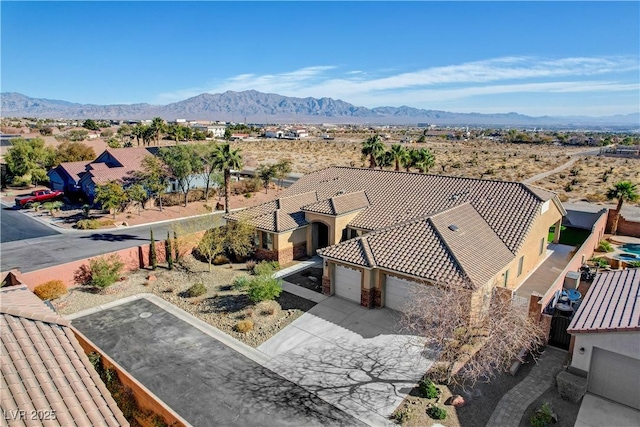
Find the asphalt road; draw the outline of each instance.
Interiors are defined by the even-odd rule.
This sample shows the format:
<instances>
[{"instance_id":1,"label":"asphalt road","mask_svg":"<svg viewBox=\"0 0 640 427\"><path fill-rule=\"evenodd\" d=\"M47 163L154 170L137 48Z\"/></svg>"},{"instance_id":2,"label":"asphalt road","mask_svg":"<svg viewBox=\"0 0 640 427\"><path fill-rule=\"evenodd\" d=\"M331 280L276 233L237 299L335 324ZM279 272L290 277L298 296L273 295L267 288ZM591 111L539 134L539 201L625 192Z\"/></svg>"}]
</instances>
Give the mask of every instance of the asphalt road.
<instances>
[{"instance_id":1,"label":"asphalt road","mask_svg":"<svg viewBox=\"0 0 640 427\"><path fill-rule=\"evenodd\" d=\"M191 424L197 426L364 426L362 422L322 400L312 393L285 379L147 300L140 299L82 317L73 319L73 325L127 371Z\"/></svg>"},{"instance_id":2,"label":"asphalt road","mask_svg":"<svg viewBox=\"0 0 640 427\"><path fill-rule=\"evenodd\" d=\"M154 237L158 240L166 238L167 231L173 231L174 227L178 227L180 235L198 231L214 226L219 223L221 214L215 214L196 218L179 220L151 225L146 225L102 232L98 230L87 231L69 230L59 232L23 215L15 211L17 215L48 229L52 233L40 237L4 242L0 245L0 271L6 271L16 268L23 272L27 272L127 248L145 244L150 242L150 229L154 230ZM7 217L7 228L18 228L15 217ZM28 223L28 228L32 227L33 223ZM5 225L3 217L3 233Z\"/></svg>"},{"instance_id":3,"label":"asphalt road","mask_svg":"<svg viewBox=\"0 0 640 427\"><path fill-rule=\"evenodd\" d=\"M13 241L24 240L53 235L60 234L59 232L37 221L6 205L0 204L0 243L13 242Z\"/></svg>"}]
</instances>

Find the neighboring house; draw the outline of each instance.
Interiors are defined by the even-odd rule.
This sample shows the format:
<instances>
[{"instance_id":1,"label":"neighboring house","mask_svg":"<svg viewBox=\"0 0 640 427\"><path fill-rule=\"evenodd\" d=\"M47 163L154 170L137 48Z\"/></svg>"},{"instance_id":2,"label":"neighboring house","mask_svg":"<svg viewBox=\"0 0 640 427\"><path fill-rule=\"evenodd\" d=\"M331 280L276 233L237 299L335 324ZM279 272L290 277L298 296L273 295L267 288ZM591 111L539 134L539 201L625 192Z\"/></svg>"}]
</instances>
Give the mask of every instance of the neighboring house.
<instances>
[{"instance_id":1,"label":"neighboring house","mask_svg":"<svg viewBox=\"0 0 640 427\"><path fill-rule=\"evenodd\" d=\"M587 373L588 381L587 391L591 393L640 410L640 268L599 273L596 277L567 330L572 336L573 355L571 361L571 367L579 372Z\"/></svg>"},{"instance_id":2,"label":"neighboring house","mask_svg":"<svg viewBox=\"0 0 640 427\"><path fill-rule=\"evenodd\" d=\"M79 184L82 191L91 202L94 199L96 186L105 184L111 181L119 181L123 183L132 178L135 172L142 170L142 160L147 156L157 153L157 147L152 147L146 148L140 147L130 148L107 149L94 160L86 165L86 171L80 180Z\"/></svg>"},{"instance_id":3,"label":"neighboring house","mask_svg":"<svg viewBox=\"0 0 640 427\"><path fill-rule=\"evenodd\" d=\"M267 138L283 138L284 136L284 131L280 129L276 128L267 128L266 127L264 136Z\"/></svg>"},{"instance_id":4,"label":"neighboring house","mask_svg":"<svg viewBox=\"0 0 640 427\"><path fill-rule=\"evenodd\" d=\"M52 189L61 189L66 192L79 193L85 196L90 203L95 198L95 189L97 185L102 185L112 181L118 181L126 184L134 175L136 171L142 170L142 161L146 156L157 155L159 147L131 147L129 148L107 149L91 162L76 162L62 163L55 168L48 172ZM198 174L191 178L190 188L204 188L206 184L204 178ZM180 191L176 180L170 178L166 192L175 192Z\"/></svg>"},{"instance_id":5,"label":"neighboring house","mask_svg":"<svg viewBox=\"0 0 640 427\"><path fill-rule=\"evenodd\" d=\"M48 425L81 426L97 425L110 426L125 426L129 425L83 350L70 327L70 322L56 313L24 286L9 286L0 290L0 346L2 355L0 393L0 405L3 415L3 425Z\"/></svg>"},{"instance_id":6,"label":"neighboring house","mask_svg":"<svg viewBox=\"0 0 640 427\"><path fill-rule=\"evenodd\" d=\"M226 129L226 125L206 125L197 123L191 126L194 131L201 131L210 136L217 138L223 138Z\"/></svg>"},{"instance_id":7,"label":"neighboring house","mask_svg":"<svg viewBox=\"0 0 640 427\"><path fill-rule=\"evenodd\" d=\"M80 182L82 176L86 171L87 161L81 161L79 162L70 162L62 163L55 168L50 170L47 175L48 175L50 182L50 186L52 190L63 191L69 195L77 194L81 191Z\"/></svg>"},{"instance_id":8,"label":"neighboring house","mask_svg":"<svg viewBox=\"0 0 640 427\"><path fill-rule=\"evenodd\" d=\"M464 286L477 291L476 296L486 303L493 287L501 285L514 290L545 257L549 227L555 226L554 242L558 241L561 222L565 211L555 194L539 188L517 182L507 182L358 168L331 167L304 176L285 191L279 199L226 215L227 219L233 221L245 220L256 226L258 233L257 256L263 259L277 259L282 263L317 253L324 258L323 293L338 295L367 307L378 306L402 309L414 288L436 283Z\"/></svg>"}]
</instances>

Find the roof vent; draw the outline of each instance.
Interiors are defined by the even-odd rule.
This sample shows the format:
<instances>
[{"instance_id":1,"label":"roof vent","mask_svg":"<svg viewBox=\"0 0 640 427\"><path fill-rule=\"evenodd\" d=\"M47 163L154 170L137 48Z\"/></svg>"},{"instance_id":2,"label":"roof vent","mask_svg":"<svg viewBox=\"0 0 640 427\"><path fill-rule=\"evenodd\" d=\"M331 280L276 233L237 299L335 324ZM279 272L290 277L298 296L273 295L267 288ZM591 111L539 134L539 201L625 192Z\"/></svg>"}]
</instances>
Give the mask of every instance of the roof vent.
<instances>
[{"instance_id":1,"label":"roof vent","mask_svg":"<svg viewBox=\"0 0 640 427\"><path fill-rule=\"evenodd\" d=\"M453 224L449 225L448 228L452 231L456 232L459 229L457 225Z\"/></svg>"},{"instance_id":2,"label":"roof vent","mask_svg":"<svg viewBox=\"0 0 640 427\"><path fill-rule=\"evenodd\" d=\"M341 190L337 192L337 195L342 195L346 193L345 190Z\"/></svg>"}]
</instances>

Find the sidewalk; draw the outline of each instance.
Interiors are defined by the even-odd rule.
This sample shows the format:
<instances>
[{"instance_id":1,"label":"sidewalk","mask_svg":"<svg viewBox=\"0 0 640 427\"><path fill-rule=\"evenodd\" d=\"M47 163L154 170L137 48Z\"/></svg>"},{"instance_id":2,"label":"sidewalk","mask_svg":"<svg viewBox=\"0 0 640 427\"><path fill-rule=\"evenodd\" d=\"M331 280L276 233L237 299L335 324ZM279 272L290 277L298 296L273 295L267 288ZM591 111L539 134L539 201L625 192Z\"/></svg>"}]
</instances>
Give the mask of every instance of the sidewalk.
<instances>
[{"instance_id":1,"label":"sidewalk","mask_svg":"<svg viewBox=\"0 0 640 427\"><path fill-rule=\"evenodd\" d=\"M556 375L560 371L567 354L562 350L547 346L543 354L538 358L537 363L531 370L525 379L520 382L501 398L486 426L509 427L518 427L525 412L530 405L550 387L554 385Z\"/></svg>"}]
</instances>

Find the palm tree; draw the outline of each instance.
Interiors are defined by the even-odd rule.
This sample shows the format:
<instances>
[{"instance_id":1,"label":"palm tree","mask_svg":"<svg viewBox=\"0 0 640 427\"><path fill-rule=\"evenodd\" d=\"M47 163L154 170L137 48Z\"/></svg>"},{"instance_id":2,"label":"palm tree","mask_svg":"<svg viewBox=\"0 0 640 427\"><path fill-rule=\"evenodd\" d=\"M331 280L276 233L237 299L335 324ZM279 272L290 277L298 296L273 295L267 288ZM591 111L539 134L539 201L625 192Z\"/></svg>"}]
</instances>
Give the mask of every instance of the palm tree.
<instances>
[{"instance_id":1,"label":"palm tree","mask_svg":"<svg viewBox=\"0 0 640 427\"><path fill-rule=\"evenodd\" d=\"M155 145L159 145L159 140L161 133L165 132L166 128L166 125L164 120L160 117L154 117L150 126L153 132L153 138L157 144Z\"/></svg>"},{"instance_id":2,"label":"palm tree","mask_svg":"<svg viewBox=\"0 0 640 427\"><path fill-rule=\"evenodd\" d=\"M395 165L395 171L399 171L401 166L406 164L406 161L408 157L408 152L402 145L398 144L393 144L389 152L392 158Z\"/></svg>"},{"instance_id":3,"label":"palm tree","mask_svg":"<svg viewBox=\"0 0 640 427\"><path fill-rule=\"evenodd\" d=\"M223 171L225 191L225 212L229 214L230 177L232 169L238 170L242 168L243 164L242 157L239 149L232 150L229 143L224 143L217 146L216 149L213 161L215 168Z\"/></svg>"},{"instance_id":4,"label":"palm tree","mask_svg":"<svg viewBox=\"0 0 640 427\"><path fill-rule=\"evenodd\" d=\"M609 189L606 195L609 200L617 199L618 203L615 211L615 215L611 230L611 233L615 235L617 231L618 223L621 215L621 211L624 201L635 202L640 196L637 189L637 185L629 181L620 181L614 184L614 187Z\"/></svg>"},{"instance_id":5,"label":"palm tree","mask_svg":"<svg viewBox=\"0 0 640 427\"><path fill-rule=\"evenodd\" d=\"M140 138L142 138L144 134L145 128L146 127L140 124L136 124L132 129L131 134L135 137L137 142L137 146L140 146Z\"/></svg>"},{"instance_id":6,"label":"palm tree","mask_svg":"<svg viewBox=\"0 0 640 427\"><path fill-rule=\"evenodd\" d=\"M363 155L369 157L369 168L376 168L376 158L379 157L382 152L384 152L385 148L378 134L369 137L366 141L363 142L363 146L361 151Z\"/></svg>"},{"instance_id":7,"label":"palm tree","mask_svg":"<svg viewBox=\"0 0 640 427\"><path fill-rule=\"evenodd\" d=\"M412 156L413 165L418 169L420 173L427 173L431 167L433 167L435 163L435 158L429 149L422 148L418 150L412 150L411 154Z\"/></svg>"},{"instance_id":8,"label":"palm tree","mask_svg":"<svg viewBox=\"0 0 640 427\"><path fill-rule=\"evenodd\" d=\"M178 143L182 137L183 132L182 131L183 127L179 125L170 125L167 129L167 133L169 137L173 139Z\"/></svg>"}]
</instances>

